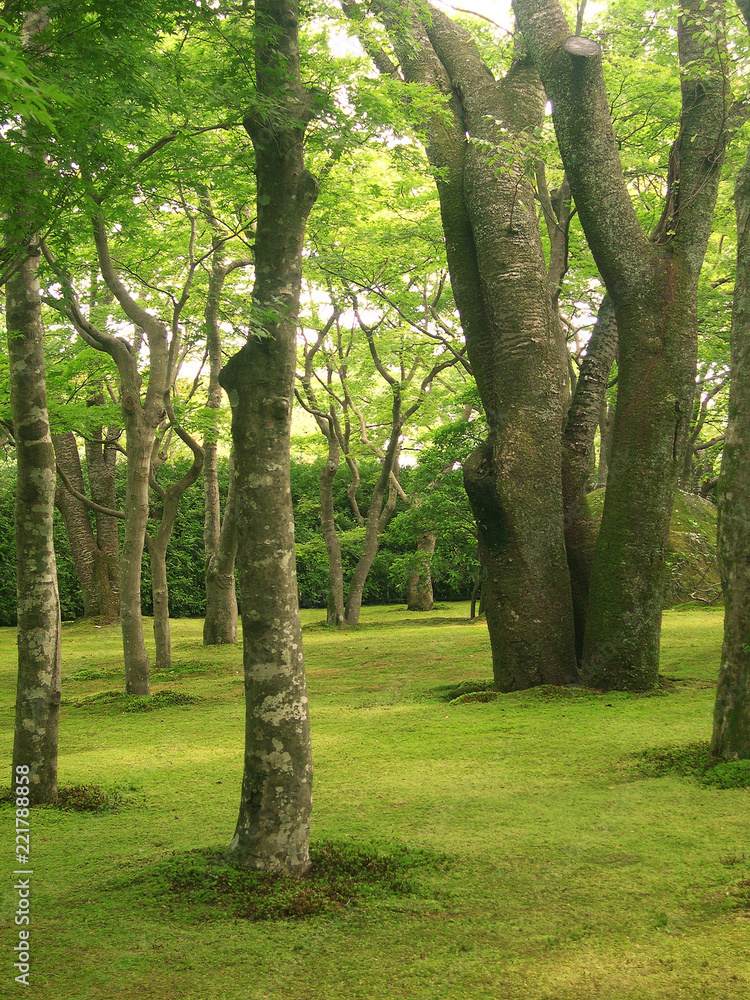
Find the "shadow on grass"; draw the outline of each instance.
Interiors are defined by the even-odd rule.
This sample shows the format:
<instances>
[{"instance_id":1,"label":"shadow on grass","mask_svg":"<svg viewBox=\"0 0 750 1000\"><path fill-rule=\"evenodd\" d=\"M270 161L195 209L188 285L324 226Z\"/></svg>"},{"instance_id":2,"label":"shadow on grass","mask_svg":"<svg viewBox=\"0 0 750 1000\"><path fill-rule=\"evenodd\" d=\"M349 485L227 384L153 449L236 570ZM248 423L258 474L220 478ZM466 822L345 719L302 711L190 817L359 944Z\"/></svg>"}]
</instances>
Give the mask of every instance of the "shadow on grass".
<instances>
[{"instance_id":1,"label":"shadow on grass","mask_svg":"<svg viewBox=\"0 0 750 1000\"><path fill-rule=\"evenodd\" d=\"M621 766L632 770L637 777L656 778L672 774L697 781L701 785L718 789L737 789L750 787L750 760L724 760L710 756L708 741L699 741L689 744L652 748L627 755L621 759Z\"/></svg>"}]
</instances>

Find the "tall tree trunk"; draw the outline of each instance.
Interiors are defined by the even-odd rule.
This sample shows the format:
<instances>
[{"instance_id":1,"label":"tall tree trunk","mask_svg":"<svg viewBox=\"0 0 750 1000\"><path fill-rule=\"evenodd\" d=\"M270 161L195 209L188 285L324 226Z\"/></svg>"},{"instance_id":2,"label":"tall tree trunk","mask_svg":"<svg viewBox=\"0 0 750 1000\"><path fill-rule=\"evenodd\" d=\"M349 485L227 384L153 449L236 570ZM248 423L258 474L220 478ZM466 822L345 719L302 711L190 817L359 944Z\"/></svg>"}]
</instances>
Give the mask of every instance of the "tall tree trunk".
<instances>
[{"instance_id":1,"label":"tall tree trunk","mask_svg":"<svg viewBox=\"0 0 750 1000\"><path fill-rule=\"evenodd\" d=\"M57 799L57 754L61 677L60 611L53 537L53 514L56 476L54 451L48 423L43 349L44 333L37 275L40 249L33 243L7 284L7 323L11 402L17 461L17 485L15 517L18 612L18 673L11 787L16 785L17 768L28 767L30 802L49 803Z\"/></svg>"},{"instance_id":2,"label":"tall tree trunk","mask_svg":"<svg viewBox=\"0 0 750 1000\"><path fill-rule=\"evenodd\" d=\"M717 490L718 512L718 551L725 605L724 637L715 706L711 753L718 757L750 759L750 148L743 168L739 173L735 188L738 247L731 336L731 371L729 417ZM750 0L739 0L738 4L750 29Z\"/></svg>"},{"instance_id":3,"label":"tall tree trunk","mask_svg":"<svg viewBox=\"0 0 750 1000\"><path fill-rule=\"evenodd\" d=\"M203 645L236 644L238 616L234 568L237 543L234 522L234 481L232 468L223 525L221 518L218 473L218 433L215 427L207 432L204 439L204 499L205 503L204 546L206 557L206 613L203 632ZM231 271L252 264L251 258L226 262L224 252L225 239L213 210L209 194L206 189L201 196L201 209L212 228L212 258L205 312L209 375L207 406L217 417L222 404L222 389L218 379L222 361L220 315L221 296L227 276Z\"/></svg>"},{"instance_id":4,"label":"tall tree trunk","mask_svg":"<svg viewBox=\"0 0 750 1000\"><path fill-rule=\"evenodd\" d=\"M56 496L56 503L63 516L84 604L84 618L96 617L115 622L119 616L119 602L112 590L105 556L100 550L92 527L87 507L60 483ZM62 435L52 435L57 464L70 484L81 494L86 494L76 440L72 431Z\"/></svg>"},{"instance_id":5,"label":"tall tree trunk","mask_svg":"<svg viewBox=\"0 0 750 1000\"><path fill-rule=\"evenodd\" d=\"M722 0L684 0L678 30L681 66L691 66L682 79L682 110L679 135L671 151L667 197L662 219L650 240L642 231L631 202L611 123L598 43L572 35L557 0L513 0L519 24L552 103L559 146L584 231L614 306L619 336L618 390L611 460L603 515L591 575L582 669L586 682L604 688L645 690L657 684L666 547L673 500L692 409L697 347L697 283L710 231L729 121L726 70L728 58L721 39Z\"/></svg>"},{"instance_id":6,"label":"tall tree trunk","mask_svg":"<svg viewBox=\"0 0 750 1000\"><path fill-rule=\"evenodd\" d=\"M239 815L229 854L249 867L300 876L309 866L309 827L312 804L312 766L309 720L297 592L290 472L290 440L296 361L296 341L305 225L318 193L317 181L304 166L304 128L313 115L313 102L300 81L298 37L299 7L297 0L256 0L254 26L256 85L263 104L243 120L255 148L257 188L256 276L252 298L255 328L259 330L229 362L219 378L233 405L232 429L237 479L237 509L246 707L244 770Z\"/></svg>"},{"instance_id":7,"label":"tall tree trunk","mask_svg":"<svg viewBox=\"0 0 750 1000\"><path fill-rule=\"evenodd\" d=\"M496 82L467 33L430 5L392 5L378 2L374 7L392 35L407 82L433 85L448 101L427 125L427 153L436 175L452 287L466 337L468 352L490 428L489 442L464 465L465 486L477 519L496 686L505 691L542 683L562 683L576 676L572 599L564 542L560 442L567 379L535 210L534 193L523 166L529 136L543 118L545 98L536 70L523 58L516 59L506 77ZM508 160L499 171L491 156L497 149Z\"/></svg>"},{"instance_id":8,"label":"tall tree trunk","mask_svg":"<svg viewBox=\"0 0 750 1000\"><path fill-rule=\"evenodd\" d=\"M419 568L410 575L407 586L407 605L409 611L431 611L433 607L433 592L431 570L431 564L436 546L437 536L434 531L425 531L420 534L418 545Z\"/></svg>"}]
</instances>

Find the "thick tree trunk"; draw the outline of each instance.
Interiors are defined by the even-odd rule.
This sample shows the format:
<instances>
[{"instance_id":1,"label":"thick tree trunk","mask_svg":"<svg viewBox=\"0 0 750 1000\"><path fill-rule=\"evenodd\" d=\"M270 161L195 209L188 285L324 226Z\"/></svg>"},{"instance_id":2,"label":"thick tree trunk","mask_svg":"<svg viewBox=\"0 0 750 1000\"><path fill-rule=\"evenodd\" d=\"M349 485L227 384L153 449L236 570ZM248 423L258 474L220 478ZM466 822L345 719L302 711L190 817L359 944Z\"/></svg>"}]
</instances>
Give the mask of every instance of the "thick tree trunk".
<instances>
[{"instance_id":1,"label":"thick tree trunk","mask_svg":"<svg viewBox=\"0 0 750 1000\"><path fill-rule=\"evenodd\" d=\"M317 181L304 167L304 133L313 105L300 80L297 28L300 16L297 0L255 0L255 49L256 85L266 110L246 115L245 122L256 152L257 201L256 274L252 307L261 336L252 334L246 345L228 362L219 379L230 396L237 483L237 513L246 705L245 753L240 811L229 854L250 867L300 876L309 866L309 827L312 804L312 765L308 707L297 594L290 470L290 437L296 362L296 338L305 225L318 191Z\"/></svg>"},{"instance_id":2,"label":"thick tree trunk","mask_svg":"<svg viewBox=\"0 0 750 1000\"><path fill-rule=\"evenodd\" d=\"M61 674L60 611L53 537L53 514L56 476L54 451L48 423L43 349L44 333L37 276L39 249L33 244L7 284L7 322L11 401L17 461L17 487L15 513L17 586L18 604L18 674L11 788L16 786L17 768L28 767L30 801L35 804L57 801L57 753Z\"/></svg>"},{"instance_id":3,"label":"thick tree trunk","mask_svg":"<svg viewBox=\"0 0 750 1000\"><path fill-rule=\"evenodd\" d=\"M420 534L418 545L418 557L420 565L410 576L407 585L407 606L409 611L431 611L433 607L433 592L431 570L431 564L436 546L437 536L434 531L425 531Z\"/></svg>"},{"instance_id":4,"label":"thick tree trunk","mask_svg":"<svg viewBox=\"0 0 750 1000\"><path fill-rule=\"evenodd\" d=\"M340 446L334 432L329 432L328 437L328 458L320 474L321 525L327 552L329 581L327 605L327 622L340 628L345 622L344 581L341 547L335 523L333 488L334 477L338 468L340 455Z\"/></svg>"},{"instance_id":5,"label":"thick tree trunk","mask_svg":"<svg viewBox=\"0 0 750 1000\"><path fill-rule=\"evenodd\" d=\"M87 507L69 492L61 482L57 488L56 503L63 516L84 604L84 618L96 617L115 622L119 616L119 602L111 587L106 560L97 543ZM52 435L57 464L76 491L85 495L85 488L75 435L71 432L61 435Z\"/></svg>"},{"instance_id":6,"label":"thick tree trunk","mask_svg":"<svg viewBox=\"0 0 750 1000\"><path fill-rule=\"evenodd\" d=\"M750 150L748 155L735 187L738 245L731 342L731 371L729 417L717 490L718 512L718 551L725 605L724 636L715 707L711 752L716 757L750 759ZM746 0L740 7L750 27L750 2Z\"/></svg>"},{"instance_id":7,"label":"thick tree trunk","mask_svg":"<svg viewBox=\"0 0 750 1000\"><path fill-rule=\"evenodd\" d=\"M676 484L692 410L696 357L696 288L711 224L729 122L726 71L728 59L716 26L721 22L722 0L684 0L678 28L680 62L691 70L683 75L680 132L671 152L665 211L651 240L644 235L632 206L619 159L602 72L600 46L592 40L573 37L557 0L513 0L518 22L552 103L559 146L584 231L614 306L619 336L618 391L611 458L603 516L591 576L582 670L586 682L604 688L644 690L657 684L666 543Z\"/></svg>"},{"instance_id":8,"label":"thick tree trunk","mask_svg":"<svg viewBox=\"0 0 750 1000\"><path fill-rule=\"evenodd\" d=\"M537 73L525 59L516 60L504 80L495 81L467 33L435 8L409 7L408 31L403 9L377 3L377 11L393 36L406 81L433 85L450 101L428 124L427 153L436 175L451 283L466 338L468 352L490 428L490 440L465 467L465 484L478 524L495 682L503 691L545 683L562 683L576 676L572 599L564 544L560 442L567 379L537 221L534 196L523 162L529 135L542 122L545 98ZM500 171L492 157L498 155L507 157Z\"/></svg>"}]
</instances>

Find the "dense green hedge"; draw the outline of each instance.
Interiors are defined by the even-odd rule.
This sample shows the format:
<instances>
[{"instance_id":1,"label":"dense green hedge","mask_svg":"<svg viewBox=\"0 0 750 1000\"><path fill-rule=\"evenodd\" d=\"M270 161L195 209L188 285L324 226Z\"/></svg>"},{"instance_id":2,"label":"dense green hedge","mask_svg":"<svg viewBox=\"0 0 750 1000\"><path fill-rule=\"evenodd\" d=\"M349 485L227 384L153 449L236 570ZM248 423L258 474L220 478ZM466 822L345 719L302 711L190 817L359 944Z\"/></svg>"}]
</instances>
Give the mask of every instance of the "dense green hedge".
<instances>
[{"instance_id":1,"label":"dense green hedge","mask_svg":"<svg viewBox=\"0 0 750 1000\"><path fill-rule=\"evenodd\" d=\"M171 615L175 617L201 616L205 613L203 531L203 492L201 480L184 495L167 558ZM319 477L322 461L292 463L292 490L295 513L298 583L302 607L325 607L327 586L327 559L319 522ZM383 538L365 590L364 601L371 604L397 602L404 600L404 581L414 543L406 509L400 506ZM16 624L15 562L13 522L15 466L8 464L0 467L0 565L5 570L0 575L0 626ZM83 615L83 605L63 521L57 511L55 515L55 542L63 619L69 620ZM346 498L347 470L342 468L334 481L336 519L341 534L345 571L353 571L363 530L357 526ZM461 599L470 594L474 568L464 554L454 550L435 582L436 600ZM369 497L378 469L376 461L361 462L361 497ZM142 605L145 614L152 614L148 554L144 558ZM158 477L165 486L185 472L186 460L163 467ZM122 463L118 465L117 488L119 506L124 503L125 469ZM223 502L227 486L227 468L220 468L220 488ZM404 481L408 486L409 470L404 470Z\"/></svg>"}]
</instances>

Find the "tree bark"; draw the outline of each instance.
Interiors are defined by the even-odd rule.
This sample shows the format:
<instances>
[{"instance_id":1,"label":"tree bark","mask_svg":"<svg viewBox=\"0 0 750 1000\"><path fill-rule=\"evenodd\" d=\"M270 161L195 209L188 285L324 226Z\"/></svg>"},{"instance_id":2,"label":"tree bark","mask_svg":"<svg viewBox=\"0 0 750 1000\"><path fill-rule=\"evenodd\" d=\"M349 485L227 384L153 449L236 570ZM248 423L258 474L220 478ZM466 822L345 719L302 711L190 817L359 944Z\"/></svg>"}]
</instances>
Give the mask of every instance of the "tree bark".
<instances>
[{"instance_id":1,"label":"tree bark","mask_svg":"<svg viewBox=\"0 0 750 1000\"><path fill-rule=\"evenodd\" d=\"M697 282L710 230L728 127L726 53L714 29L702 32L705 20L720 20L723 3L686 0L678 27L681 66L690 65L690 72L683 74L680 131L671 153L667 196L663 216L650 241L641 230L628 193L611 124L598 43L573 37L557 0L513 0L518 22L553 105L555 126L565 168L587 240L614 306L619 336L618 390L611 460L603 516L591 576L582 669L585 682L603 688L643 690L657 685L666 546L673 500L692 407L697 346L696 300Z\"/></svg>"},{"instance_id":2,"label":"tree bark","mask_svg":"<svg viewBox=\"0 0 750 1000\"><path fill-rule=\"evenodd\" d=\"M18 603L18 674L11 788L16 786L16 768L28 767L30 803L55 803L57 796L57 769L58 727L61 685L60 610L53 536L53 515L56 475L54 451L48 423L43 346L44 334L38 278L39 246L33 242L6 286L10 392L17 461L17 487L15 513L17 587Z\"/></svg>"},{"instance_id":3,"label":"tree bark","mask_svg":"<svg viewBox=\"0 0 750 1000\"><path fill-rule=\"evenodd\" d=\"M119 616L119 602L111 587L106 558L99 548L91 523L87 507L75 497L61 484L56 492L56 503L63 516L84 604L84 618L96 617L115 622ZM63 471L67 479L79 493L86 494L76 440L72 431L62 435L52 435L57 464Z\"/></svg>"},{"instance_id":4,"label":"tree bark","mask_svg":"<svg viewBox=\"0 0 750 1000\"><path fill-rule=\"evenodd\" d=\"M312 803L312 765L308 709L297 592L290 473L290 438L296 362L296 339L305 225L318 193L317 181L304 166L304 132L313 113L311 100L300 79L298 37L299 8L297 0L255 0L255 81L264 109L246 115L244 123L255 148L257 188L256 280L253 289L253 330L248 341L223 370L219 380L230 396L235 459L246 708L244 772L238 821L229 854L249 867L300 876L309 866L309 826Z\"/></svg>"},{"instance_id":5,"label":"tree bark","mask_svg":"<svg viewBox=\"0 0 750 1000\"><path fill-rule=\"evenodd\" d=\"M598 458L596 482L596 489L605 488L607 482L612 442L612 435L614 427L614 407L610 405L604 400L601 407L599 423L600 435L600 445Z\"/></svg>"},{"instance_id":6,"label":"tree bark","mask_svg":"<svg viewBox=\"0 0 750 1000\"><path fill-rule=\"evenodd\" d=\"M409 611L431 611L433 607L433 592L431 572L431 562L435 551L437 538L436 531L423 531L420 536L418 544L418 558L421 565L410 575L407 586L407 606Z\"/></svg>"},{"instance_id":7,"label":"tree bark","mask_svg":"<svg viewBox=\"0 0 750 1000\"><path fill-rule=\"evenodd\" d=\"M604 297L579 375L563 433L562 485L565 522L565 540L573 601L577 657L582 657L590 581L596 546L597 532L591 517L586 497L591 473L595 434L607 388L610 372L617 350L617 326L611 300Z\"/></svg>"},{"instance_id":8,"label":"tree bark","mask_svg":"<svg viewBox=\"0 0 750 1000\"><path fill-rule=\"evenodd\" d=\"M717 757L750 759L750 148L744 166L738 176L735 188L738 247L731 336L731 374L728 423L717 490L718 512L718 551L725 605L724 637L714 713L711 753ZM738 4L750 29L750 0L741 0Z\"/></svg>"},{"instance_id":9,"label":"tree bark","mask_svg":"<svg viewBox=\"0 0 750 1000\"><path fill-rule=\"evenodd\" d=\"M381 2L375 8L392 36L406 81L434 86L448 101L427 124L427 153L436 175L451 283L467 342L468 354L491 431L489 441L465 466L465 485L477 520L496 686L505 691L544 683L562 683L576 676L572 599L564 543L560 442L567 379L538 226L533 191L525 171L529 134L542 122L545 97L536 71L524 57L517 58L505 79L495 81L467 33L435 8L404 5L397 10ZM507 157L500 171L491 158L492 149Z\"/></svg>"}]
</instances>

